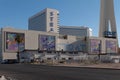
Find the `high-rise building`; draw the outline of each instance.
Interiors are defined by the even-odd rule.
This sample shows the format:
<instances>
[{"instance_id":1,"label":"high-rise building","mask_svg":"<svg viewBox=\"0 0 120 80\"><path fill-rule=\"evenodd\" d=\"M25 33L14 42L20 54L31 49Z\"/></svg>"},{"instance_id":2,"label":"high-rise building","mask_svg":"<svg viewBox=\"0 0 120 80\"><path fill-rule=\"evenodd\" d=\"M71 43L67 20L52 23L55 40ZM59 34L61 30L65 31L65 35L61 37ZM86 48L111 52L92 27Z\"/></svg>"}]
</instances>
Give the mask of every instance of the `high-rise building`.
<instances>
[{"instance_id":1,"label":"high-rise building","mask_svg":"<svg viewBox=\"0 0 120 80\"><path fill-rule=\"evenodd\" d=\"M59 31L59 11L58 11L54 9L47 8L42 11L36 14L29 18L28 25L28 29L31 30L43 31L47 32L51 32L58 33Z\"/></svg>"},{"instance_id":2,"label":"high-rise building","mask_svg":"<svg viewBox=\"0 0 120 80\"><path fill-rule=\"evenodd\" d=\"M117 39L117 35L116 24L114 10L114 5L113 0L101 0L101 9L100 13L101 11L100 16L100 22L99 33L99 37L112 38L113 38Z\"/></svg>"}]
</instances>

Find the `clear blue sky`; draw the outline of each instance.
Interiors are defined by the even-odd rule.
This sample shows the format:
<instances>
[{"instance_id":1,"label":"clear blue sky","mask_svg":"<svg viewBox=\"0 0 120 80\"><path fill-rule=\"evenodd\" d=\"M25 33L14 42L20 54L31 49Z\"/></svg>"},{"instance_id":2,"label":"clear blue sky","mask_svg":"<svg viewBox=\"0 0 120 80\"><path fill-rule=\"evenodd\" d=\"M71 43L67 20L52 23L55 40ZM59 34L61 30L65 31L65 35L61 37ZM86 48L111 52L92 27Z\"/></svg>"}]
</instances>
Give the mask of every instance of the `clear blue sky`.
<instances>
[{"instance_id":1,"label":"clear blue sky","mask_svg":"<svg viewBox=\"0 0 120 80\"><path fill-rule=\"evenodd\" d=\"M28 18L38 12L39 12L45 8L53 8L59 10L60 14L60 25L73 26L87 26L93 29L93 34L94 36L98 36L99 27L99 23L100 7L100 0L0 0L0 27L8 26L12 26L13 28L24 29L28 29ZM115 8L115 12L117 28L118 31L119 41L120 42L120 9L120 0L114 0Z\"/></svg>"}]
</instances>

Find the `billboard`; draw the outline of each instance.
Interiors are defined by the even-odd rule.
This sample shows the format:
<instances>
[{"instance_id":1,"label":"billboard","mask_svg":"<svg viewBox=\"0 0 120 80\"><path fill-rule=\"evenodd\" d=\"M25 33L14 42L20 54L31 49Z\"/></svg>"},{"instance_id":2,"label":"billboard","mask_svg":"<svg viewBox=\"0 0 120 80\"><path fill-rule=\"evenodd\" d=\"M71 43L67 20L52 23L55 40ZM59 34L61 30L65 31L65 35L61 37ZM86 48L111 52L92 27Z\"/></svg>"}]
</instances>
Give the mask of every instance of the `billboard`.
<instances>
[{"instance_id":1,"label":"billboard","mask_svg":"<svg viewBox=\"0 0 120 80\"><path fill-rule=\"evenodd\" d=\"M116 48L117 44L116 41L108 40L106 40L106 52L109 53L116 53Z\"/></svg>"},{"instance_id":2,"label":"billboard","mask_svg":"<svg viewBox=\"0 0 120 80\"><path fill-rule=\"evenodd\" d=\"M95 39L91 39L90 42L90 48L91 54L99 54L101 49L101 40Z\"/></svg>"},{"instance_id":3,"label":"billboard","mask_svg":"<svg viewBox=\"0 0 120 80\"><path fill-rule=\"evenodd\" d=\"M5 51L12 52L17 52L18 50L18 44L16 40L15 40L17 35L19 35L21 40L20 44L19 45L19 49L20 51L24 50L25 46L25 37L23 33L16 33L10 32L6 32L5 41L6 45L5 43Z\"/></svg>"},{"instance_id":4,"label":"billboard","mask_svg":"<svg viewBox=\"0 0 120 80\"><path fill-rule=\"evenodd\" d=\"M116 32L106 31L105 30L104 35L106 38L116 38Z\"/></svg>"},{"instance_id":5,"label":"billboard","mask_svg":"<svg viewBox=\"0 0 120 80\"><path fill-rule=\"evenodd\" d=\"M45 35L40 35L39 38L39 49L42 50L55 50L55 36Z\"/></svg>"}]
</instances>

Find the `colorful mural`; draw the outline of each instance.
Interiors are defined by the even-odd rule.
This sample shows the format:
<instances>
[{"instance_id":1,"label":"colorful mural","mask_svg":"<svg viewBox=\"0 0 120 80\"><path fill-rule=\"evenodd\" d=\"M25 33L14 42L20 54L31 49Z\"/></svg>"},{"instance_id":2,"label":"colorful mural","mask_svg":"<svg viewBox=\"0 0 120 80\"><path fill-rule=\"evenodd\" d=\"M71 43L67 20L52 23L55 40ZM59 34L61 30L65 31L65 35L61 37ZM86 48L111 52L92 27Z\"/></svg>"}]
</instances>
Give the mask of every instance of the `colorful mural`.
<instances>
[{"instance_id":1,"label":"colorful mural","mask_svg":"<svg viewBox=\"0 0 120 80\"><path fill-rule=\"evenodd\" d=\"M106 40L106 52L109 53L116 53L116 41Z\"/></svg>"},{"instance_id":2,"label":"colorful mural","mask_svg":"<svg viewBox=\"0 0 120 80\"><path fill-rule=\"evenodd\" d=\"M16 40L15 39L17 35L20 35L20 39L22 40L20 44L19 43L19 48L20 52L22 50L24 50L25 44L25 37L23 33L18 33L6 32L6 46L5 51L10 51L14 52L18 51L18 44Z\"/></svg>"},{"instance_id":3,"label":"colorful mural","mask_svg":"<svg viewBox=\"0 0 120 80\"><path fill-rule=\"evenodd\" d=\"M55 50L55 36L42 35L40 35L39 38L39 49L42 50Z\"/></svg>"},{"instance_id":4,"label":"colorful mural","mask_svg":"<svg viewBox=\"0 0 120 80\"><path fill-rule=\"evenodd\" d=\"M96 39L92 39L90 40L91 50L91 54L99 54L101 49L101 41Z\"/></svg>"}]
</instances>

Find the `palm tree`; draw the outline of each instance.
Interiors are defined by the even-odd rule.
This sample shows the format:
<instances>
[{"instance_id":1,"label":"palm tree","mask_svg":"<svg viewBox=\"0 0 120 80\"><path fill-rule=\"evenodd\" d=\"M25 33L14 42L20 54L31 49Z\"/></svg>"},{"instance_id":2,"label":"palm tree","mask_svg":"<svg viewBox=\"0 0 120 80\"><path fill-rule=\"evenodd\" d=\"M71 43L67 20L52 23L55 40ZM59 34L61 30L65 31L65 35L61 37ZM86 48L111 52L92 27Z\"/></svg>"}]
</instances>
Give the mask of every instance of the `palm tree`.
<instances>
[{"instance_id":1,"label":"palm tree","mask_svg":"<svg viewBox=\"0 0 120 80\"><path fill-rule=\"evenodd\" d=\"M17 61L20 62L20 57L19 52L20 54L20 47L19 49L20 45L20 44L23 40L20 34L16 34L15 41L17 42L18 46L17 57Z\"/></svg>"}]
</instances>

